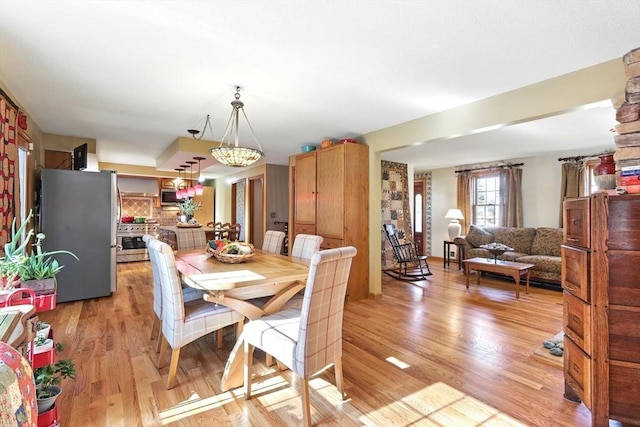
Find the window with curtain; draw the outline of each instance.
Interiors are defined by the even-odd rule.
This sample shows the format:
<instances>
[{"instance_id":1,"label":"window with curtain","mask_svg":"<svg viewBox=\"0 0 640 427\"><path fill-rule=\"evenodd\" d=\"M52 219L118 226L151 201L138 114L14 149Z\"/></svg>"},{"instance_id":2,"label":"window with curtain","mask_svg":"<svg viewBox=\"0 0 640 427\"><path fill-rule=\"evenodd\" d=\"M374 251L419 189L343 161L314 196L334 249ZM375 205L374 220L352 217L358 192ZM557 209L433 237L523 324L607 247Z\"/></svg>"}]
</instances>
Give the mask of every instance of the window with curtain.
<instances>
[{"instance_id":1,"label":"window with curtain","mask_svg":"<svg viewBox=\"0 0 640 427\"><path fill-rule=\"evenodd\" d=\"M462 210L465 221L465 230L471 224L486 227L500 226L505 227L523 227L523 221L521 183L522 179L522 169L508 165L475 170L459 171L458 180L458 193L457 198L458 208Z\"/></svg>"},{"instance_id":2,"label":"window with curtain","mask_svg":"<svg viewBox=\"0 0 640 427\"><path fill-rule=\"evenodd\" d=\"M501 201L503 198L501 190L501 181L498 172L483 174L475 177L475 190L473 193L473 224L483 227L494 227L501 224Z\"/></svg>"}]
</instances>

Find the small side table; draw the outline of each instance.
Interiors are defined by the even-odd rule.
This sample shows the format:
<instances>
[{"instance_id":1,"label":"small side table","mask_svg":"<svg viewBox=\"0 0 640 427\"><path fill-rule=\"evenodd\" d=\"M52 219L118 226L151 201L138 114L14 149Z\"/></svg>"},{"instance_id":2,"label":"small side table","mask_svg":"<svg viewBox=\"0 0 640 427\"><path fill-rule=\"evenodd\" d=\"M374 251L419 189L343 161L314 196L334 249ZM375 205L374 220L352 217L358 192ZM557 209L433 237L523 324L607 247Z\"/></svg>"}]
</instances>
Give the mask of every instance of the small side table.
<instances>
[{"instance_id":1,"label":"small side table","mask_svg":"<svg viewBox=\"0 0 640 427\"><path fill-rule=\"evenodd\" d=\"M458 265L458 269L460 270L462 269L461 254L459 249L456 244L452 241L448 240L444 240L443 248L444 252L443 263L443 268L446 268L450 266L451 256L450 254L452 245L456 247L456 257Z\"/></svg>"}]
</instances>

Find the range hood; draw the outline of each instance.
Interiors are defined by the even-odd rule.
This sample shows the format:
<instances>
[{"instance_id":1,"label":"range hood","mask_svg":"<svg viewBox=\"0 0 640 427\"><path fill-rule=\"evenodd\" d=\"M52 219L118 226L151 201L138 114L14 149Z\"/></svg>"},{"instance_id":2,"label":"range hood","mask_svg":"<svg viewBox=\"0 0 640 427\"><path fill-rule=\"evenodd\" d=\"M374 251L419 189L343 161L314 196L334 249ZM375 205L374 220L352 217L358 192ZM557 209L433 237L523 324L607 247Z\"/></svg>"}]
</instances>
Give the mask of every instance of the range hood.
<instances>
[{"instance_id":1,"label":"range hood","mask_svg":"<svg viewBox=\"0 0 640 427\"><path fill-rule=\"evenodd\" d=\"M118 189L123 196L134 196L157 197L159 194L158 180L154 178L145 178L123 177L118 177Z\"/></svg>"}]
</instances>

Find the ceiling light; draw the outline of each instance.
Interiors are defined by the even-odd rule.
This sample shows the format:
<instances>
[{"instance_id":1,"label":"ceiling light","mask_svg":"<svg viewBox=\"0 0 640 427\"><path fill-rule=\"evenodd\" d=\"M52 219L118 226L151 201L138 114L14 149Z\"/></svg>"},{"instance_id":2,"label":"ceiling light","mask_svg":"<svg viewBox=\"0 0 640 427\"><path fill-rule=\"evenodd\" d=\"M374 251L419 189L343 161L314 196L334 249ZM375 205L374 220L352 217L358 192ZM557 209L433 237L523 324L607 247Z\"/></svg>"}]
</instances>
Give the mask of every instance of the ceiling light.
<instances>
[{"instance_id":1,"label":"ceiling light","mask_svg":"<svg viewBox=\"0 0 640 427\"><path fill-rule=\"evenodd\" d=\"M195 191L196 195L202 195L204 191L203 185L201 182L202 180L200 166L200 161L206 159L203 157L194 157L194 160L197 160L198 164L198 182L195 186Z\"/></svg>"},{"instance_id":2,"label":"ceiling light","mask_svg":"<svg viewBox=\"0 0 640 427\"><path fill-rule=\"evenodd\" d=\"M261 158L264 154L253 129L249 121L243 108L244 104L240 99L240 87L236 86L235 98L231 103L233 108L230 116L223 136L218 147L211 148L210 152L214 158L224 165L235 167L245 167L251 165ZM258 148L242 147L239 144L239 120L240 111L245 119ZM196 139L202 139L196 136L201 132L197 130L191 129L187 131ZM211 126L208 115L202 132L203 136L207 126L211 129ZM230 139L233 133L233 145L230 141L224 142L229 135Z\"/></svg>"}]
</instances>

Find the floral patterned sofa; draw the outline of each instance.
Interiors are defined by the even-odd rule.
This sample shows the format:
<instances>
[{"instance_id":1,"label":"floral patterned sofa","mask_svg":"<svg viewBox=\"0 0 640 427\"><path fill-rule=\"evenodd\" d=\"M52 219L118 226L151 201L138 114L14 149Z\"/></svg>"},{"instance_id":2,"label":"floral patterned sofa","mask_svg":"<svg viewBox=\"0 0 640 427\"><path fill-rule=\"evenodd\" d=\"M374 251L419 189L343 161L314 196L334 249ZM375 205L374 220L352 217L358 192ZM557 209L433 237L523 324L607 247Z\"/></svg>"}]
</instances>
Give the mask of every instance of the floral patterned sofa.
<instances>
[{"instance_id":1,"label":"floral patterned sofa","mask_svg":"<svg viewBox=\"0 0 640 427\"><path fill-rule=\"evenodd\" d=\"M560 228L551 228L545 227L529 228L493 227L482 228L471 224L469 231L466 236L461 236L454 239L454 243L460 248L462 260L476 257L493 258L492 254L487 250L479 247L491 243L501 243L515 249L498 256L498 259L527 263L535 265L530 272L532 280L559 285L561 280L561 247L564 231Z\"/></svg>"}]
</instances>

